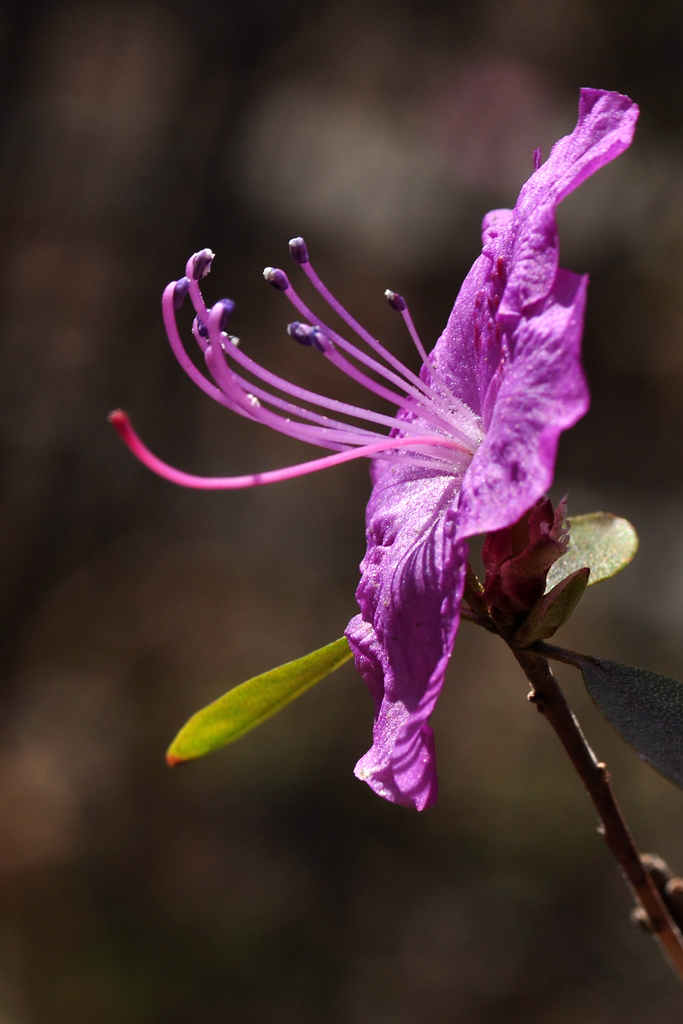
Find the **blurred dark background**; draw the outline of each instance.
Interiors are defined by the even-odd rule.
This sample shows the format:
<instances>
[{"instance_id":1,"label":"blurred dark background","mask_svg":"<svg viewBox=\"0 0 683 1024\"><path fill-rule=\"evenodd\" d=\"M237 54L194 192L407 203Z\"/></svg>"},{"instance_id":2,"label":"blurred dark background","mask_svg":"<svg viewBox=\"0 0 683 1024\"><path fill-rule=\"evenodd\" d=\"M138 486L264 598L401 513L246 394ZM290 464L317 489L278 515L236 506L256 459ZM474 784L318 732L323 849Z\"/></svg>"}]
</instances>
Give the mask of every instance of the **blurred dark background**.
<instances>
[{"instance_id":1,"label":"blurred dark background","mask_svg":"<svg viewBox=\"0 0 683 1024\"><path fill-rule=\"evenodd\" d=\"M288 237L304 234L321 274L359 318L405 359L413 359L399 321L381 297L386 286L406 294L428 348L438 336L478 247L480 219L489 208L511 205L531 169L531 153L573 128L580 85L621 90L642 104L641 123L632 150L566 200L560 215L564 266L592 275L584 352L594 400L590 415L562 441L555 497L570 490L570 512L608 509L633 519L642 550L624 575L591 591L563 635L566 645L683 677L683 131L683 7L668 0L400 0L156 2L5 2L0 8L1 428L2 450L0 629L4 646L0 754L0 1024L446 1024L631 1024L680 1022L682 993L651 941L629 926L629 895L595 831L594 814L547 726L527 704L525 682L501 643L463 625L435 724L442 787L438 805L422 815L386 805L351 775L370 740L371 701L349 665L237 746L180 771L165 768L163 750L187 716L233 684L340 636L353 609L368 483L366 463L251 492L188 493L152 476L129 455L105 420L109 408L123 406L156 453L191 473L250 473L311 457L304 447L227 413L196 390L172 359L161 324L159 295L195 249L208 245L218 253L206 294L238 301L233 328L249 353L276 371L337 396L360 397L311 351L298 350L286 336L287 302L261 282L262 266L286 262ZM683 795L648 769L609 732L570 670L559 672L590 739L612 770L616 790L638 841L683 871Z\"/></svg>"}]
</instances>

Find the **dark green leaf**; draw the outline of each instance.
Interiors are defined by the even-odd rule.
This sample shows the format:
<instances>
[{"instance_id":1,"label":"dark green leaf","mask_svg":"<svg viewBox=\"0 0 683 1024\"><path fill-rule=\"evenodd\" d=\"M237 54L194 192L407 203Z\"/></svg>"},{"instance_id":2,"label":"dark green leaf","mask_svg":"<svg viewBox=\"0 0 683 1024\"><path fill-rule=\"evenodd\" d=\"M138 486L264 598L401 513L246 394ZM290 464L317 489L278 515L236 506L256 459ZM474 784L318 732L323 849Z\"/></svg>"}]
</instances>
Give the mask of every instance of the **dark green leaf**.
<instances>
[{"instance_id":1,"label":"dark green leaf","mask_svg":"<svg viewBox=\"0 0 683 1024\"><path fill-rule=\"evenodd\" d=\"M167 752L167 761L172 766L197 758L234 741L286 706L308 689L334 671L352 657L348 642L342 638L299 659L283 665L240 684L212 703L195 714L180 731Z\"/></svg>"},{"instance_id":2,"label":"dark green leaf","mask_svg":"<svg viewBox=\"0 0 683 1024\"><path fill-rule=\"evenodd\" d=\"M584 567L561 580L552 590L537 601L530 610L526 618L516 630L511 641L516 645L523 647L552 636L570 618L584 593L589 580L590 569Z\"/></svg>"},{"instance_id":3,"label":"dark green leaf","mask_svg":"<svg viewBox=\"0 0 683 1024\"><path fill-rule=\"evenodd\" d=\"M578 569L586 566L590 568L589 586L611 577L629 564L638 549L638 539L635 529L627 520L603 511L569 518L570 534L568 551L550 569L547 577L546 592L550 591L558 582Z\"/></svg>"},{"instance_id":4,"label":"dark green leaf","mask_svg":"<svg viewBox=\"0 0 683 1024\"><path fill-rule=\"evenodd\" d=\"M581 671L589 693L608 722L627 743L632 746L641 757L666 777L683 788L683 684L669 677L645 670L582 655L572 653L571 660Z\"/></svg>"}]
</instances>

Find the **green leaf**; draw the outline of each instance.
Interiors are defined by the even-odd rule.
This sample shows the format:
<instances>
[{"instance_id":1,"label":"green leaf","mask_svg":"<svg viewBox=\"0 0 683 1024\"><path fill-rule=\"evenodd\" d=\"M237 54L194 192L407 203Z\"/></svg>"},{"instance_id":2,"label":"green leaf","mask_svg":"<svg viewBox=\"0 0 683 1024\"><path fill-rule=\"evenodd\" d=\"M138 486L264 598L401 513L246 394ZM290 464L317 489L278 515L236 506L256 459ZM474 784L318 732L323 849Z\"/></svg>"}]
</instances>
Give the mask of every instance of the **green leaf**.
<instances>
[{"instance_id":1,"label":"green leaf","mask_svg":"<svg viewBox=\"0 0 683 1024\"><path fill-rule=\"evenodd\" d=\"M590 569L584 567L561 580L551 591L543 596L533 605L525 619L513 634L512 641L516 646L525 647L550 637L570 618L584 593L589 581Z\"/></svg>"},{"instance_id":2,"label":"green leaf","mask_svg":"<svg viewBox=\"0 0 683 1024\"><path fill-rule=\"evenodd\" d=\"M569 659L580 669L590 695L610 725L648 763L683 789L683 684L675 679L656 673L604 660L571 653Z\"/></svg>"},{"instance_id":3,"label":"green leaf","mask_svg":"<svg viewBox=\"0 0 683 1024\"><path fill-rule=\"evenodd\" d=\"M166 755L167 763L172 766L200 757L237 739L283 708L350 659L352 655L346 637L342 638L301 658L285 664L236 686L221 697L192 716L175 738Z\"/></svg>"},{"instance_id":4,"label":"green leaf","mask_svg":"<svg viewBox=\"0 0 683 1024\"><path fill-rule=\"evenodd\" d=\"M635 529L627 520L603 511L575 517L569 517L570 535L568 551L549 569L546 585L546 593L564 578L582 567L589 567L591 571L588 585L592 585L614 575L631 562L638 548L638 539Z\"/></svg>"}]
</instances>

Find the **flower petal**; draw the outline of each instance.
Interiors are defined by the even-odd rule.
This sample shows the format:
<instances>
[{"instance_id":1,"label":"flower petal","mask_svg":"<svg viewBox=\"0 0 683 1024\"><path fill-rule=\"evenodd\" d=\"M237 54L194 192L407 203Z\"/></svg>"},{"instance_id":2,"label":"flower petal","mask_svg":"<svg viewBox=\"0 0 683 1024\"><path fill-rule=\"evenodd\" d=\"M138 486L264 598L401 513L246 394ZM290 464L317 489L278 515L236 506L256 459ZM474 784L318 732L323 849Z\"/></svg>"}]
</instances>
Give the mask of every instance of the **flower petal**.
<instances>
[{"instance_id":1,"label":"flower petal","mask_svg":"<svg viewBox=\"0 0 683 1024\"><path fill-rule=\"evenodd\" d=\"M483 252L473 265L463 283L445 329L431 355L435 367L451 388L483 422L486 431L504 370L505 328L512 331L524 310L550 295L558 271L559 251L555 210L560 201L595 171L621 153L631 143L639 107L622 94L586 89L581 91L578 122L573 132L556 143L546 163L533 173L521 190L514 212L503 208L486 214L482 228Z\"/></svg>"},{"instance_id":2,"label":"flower petal","mask_svg":"<svg viewBox=\"0 0 683 1024\"><path fill-rule=\"evenodd\" d=\"M459 510L458 536L465 537L500 529L517 521L551 486L559 434L575 423L588 409L589 396L580 362L580 348L588 277L559 270L552 293L529 315L523 316L514 331L509 362L505 367L488 431L463 480Z\"/></svg>"},{"instance_id":3,"label":"flower petal","mask_svg":"<svg viewBox=\"0 0 683 1024\"><path fill-rule=\"evenodd\" d=\"M458 396L483 423L486 429L486 399L494 373L500 363L503 341L501 330L495 319L503 287L503 281L494 255L486 247L473 265L463 283L444 331L435 346L430 359L436 373L448 386L453 395ZM424 367L420 376L429 381L429 369Z\"/></svg>"},{"instance_id":4,"label":"flower petal","mask_svg":"<svg viewBox=\"0 0 683 1024\"><path fill-rule=\"evenodd\" d=\"M623 152L631 143L640 109L629 98L618 93L589 89L581 89L578 121L572 133L558 141L553 147L547 161L529 179L521 189L511 223L512 247L508 282L499 309L499 318L517 317L530 305L542 300L549 294L558 268L559 253L555 208L564 198L597 170Z\"/></svg>"},{"instance_id":5,"label":"flower petal","mask_svg":"<svg viewBox=\"0 0 683 1024\"><path fill-rule=\"evenodd\" d=\"M347 636L376 705L373 747L357 765L356 773L387 799L421 809L435 800L436 784L432 734L427 722L439 692L456 633L466 565L466 538L510 526L532 507L551 485L559 435L586 413L588 394L579 359L587 279L560 269L555 209L559 202L592 173L628 148L639 110L626 96L582 89L577 126L570 135L560 140L522 189L514 210L494 210L484 219L482 252L464 281L444 331L420 376L442 399L452 397L453 422L465 426L474 439L474 456L463 476L443 477L427 469L374 465L373 492L368 509L368 547L357 597L362 612L350 624Z\"/></svg>"},{"instance_id":6,"label":"flower petal","mask_svg":"<svg viewBox=\"0 0 683 1024\"><path fill-rule=\"evenodd\" d=\"M427 722L439 694L456 635L467 557L467 545L455 540L454 506L457 500L459 482L455 478L387 464L379 469L367 513L368 550L361 567L363 576L356 595L362 613L351 620L346 635L356 658L356 665L375 700L376 709L372 748L358 763L355 773L380 795L391 801L421 810L435 802L437 787L432 731Z\"/></svg>"}]
</instances>

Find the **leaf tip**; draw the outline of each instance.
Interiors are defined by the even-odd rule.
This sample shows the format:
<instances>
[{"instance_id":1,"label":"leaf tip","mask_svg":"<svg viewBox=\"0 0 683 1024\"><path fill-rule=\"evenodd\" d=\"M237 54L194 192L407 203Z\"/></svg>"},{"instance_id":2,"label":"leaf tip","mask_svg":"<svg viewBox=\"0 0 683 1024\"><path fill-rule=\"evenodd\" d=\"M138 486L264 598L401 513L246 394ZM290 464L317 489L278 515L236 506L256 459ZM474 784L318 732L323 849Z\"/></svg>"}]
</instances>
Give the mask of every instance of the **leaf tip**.
<instances>
[{"instance_id":1,"label":"leaf tip","mask_svg":"<svg viewBox=\"0 0 683 1024\"><path fill-rule=\"evenodd\" d=\"M171 768L187 763L190 759L185 757L182 757L174 753L172 749L170 749L166 754L166 763Z\"/></svg>"}]
</instances>

